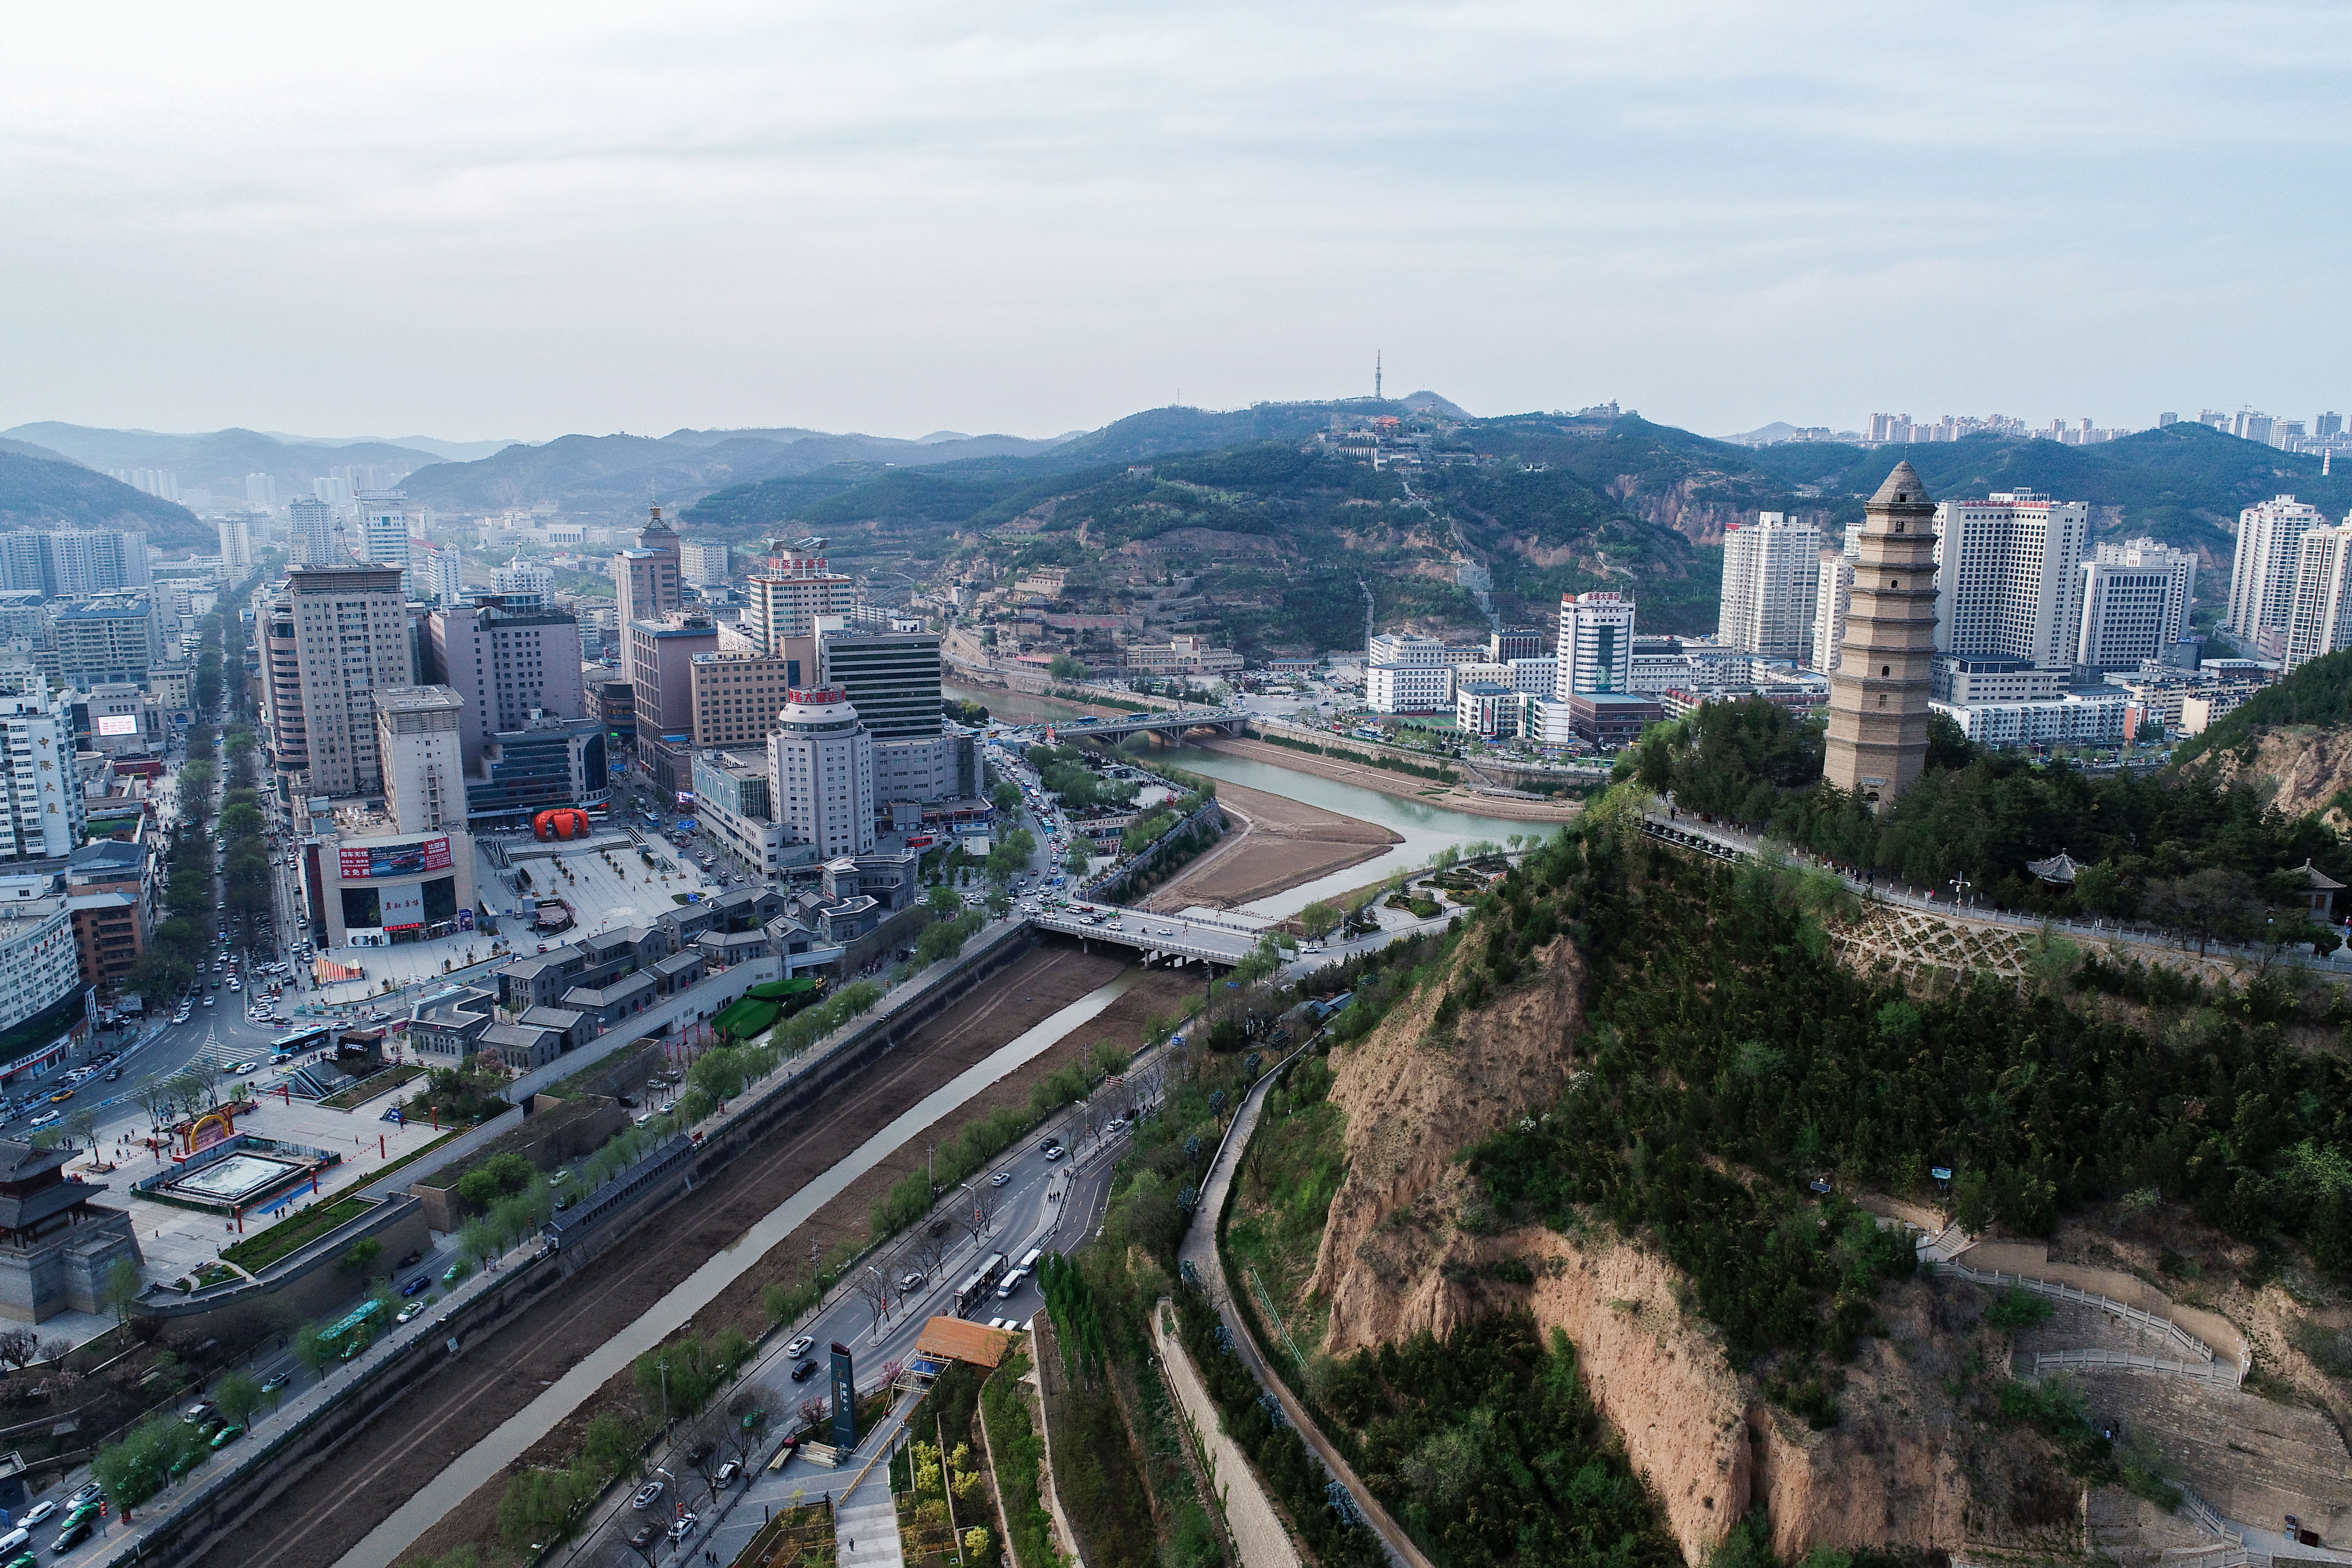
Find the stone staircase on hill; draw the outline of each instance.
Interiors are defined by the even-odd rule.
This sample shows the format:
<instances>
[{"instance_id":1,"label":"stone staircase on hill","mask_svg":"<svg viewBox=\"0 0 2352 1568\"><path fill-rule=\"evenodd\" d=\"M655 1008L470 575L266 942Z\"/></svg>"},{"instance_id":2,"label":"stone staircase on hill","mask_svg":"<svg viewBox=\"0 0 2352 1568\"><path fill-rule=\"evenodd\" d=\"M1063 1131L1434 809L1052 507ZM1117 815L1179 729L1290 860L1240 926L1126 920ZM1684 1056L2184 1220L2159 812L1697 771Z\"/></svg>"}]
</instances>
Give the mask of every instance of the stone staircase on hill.
<instances>
[{"instance_id":1,"label":"stone staircase on hill","mask_svg":"<svg viewBox=\"0 0 2352 1568\"><path fill-rule=\"evenodd\" d=\"M2352 1537L2352 1455L2326 1415L2309 1407L2276 1404L2243 1391L2186 1379L2139 1377L2096 1377L2084 1380L2095 1417L2120 1422L2126 1440L2144 1436L2160 1450L2164 1473L2180 1479L2204 1508L2201 1521L2217 1534L2240 1536L2239 1544L2252 1544L2263 1532L2274 1538L2289 1513L2326 1543L2340 1544ZM2322 1549L2308 1552L2314 1560L2352 1560L2352 1555ZM2231 1531L2231 1524L2253 1527Z\"/></svg>"}]
</instances>

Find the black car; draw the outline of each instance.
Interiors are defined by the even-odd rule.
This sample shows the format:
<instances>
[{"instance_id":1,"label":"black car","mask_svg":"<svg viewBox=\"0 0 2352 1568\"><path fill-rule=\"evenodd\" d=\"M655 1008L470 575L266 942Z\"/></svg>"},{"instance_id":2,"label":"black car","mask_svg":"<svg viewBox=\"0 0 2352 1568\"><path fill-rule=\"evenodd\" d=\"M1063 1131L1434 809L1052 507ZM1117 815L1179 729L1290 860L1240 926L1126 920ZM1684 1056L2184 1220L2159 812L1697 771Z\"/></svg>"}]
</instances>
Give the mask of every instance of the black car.
<instances>
[{"instance_id":1,"label":"black car","mask_svg":"<svg viewBox=\"0 0 2352 1568\"><path fill-rule=\"evenodd\" d=\"M661 1529L656 1523L649 1521L639 1526L628 1538L628 1545L642 1552L652 1543Z\"/></svg>"},{"instance_id":2,"label":"black car","mask_svg":"<svg viewBox=\"0 0 2352 1568\"><path fill-rule=\"evenodd\" d=\"M793 1381L796 1383L804 1382L818 1372L818 1363L813 1358L803 1360L793 1370L791 1375Z\"/></svg>"}]
</instances>

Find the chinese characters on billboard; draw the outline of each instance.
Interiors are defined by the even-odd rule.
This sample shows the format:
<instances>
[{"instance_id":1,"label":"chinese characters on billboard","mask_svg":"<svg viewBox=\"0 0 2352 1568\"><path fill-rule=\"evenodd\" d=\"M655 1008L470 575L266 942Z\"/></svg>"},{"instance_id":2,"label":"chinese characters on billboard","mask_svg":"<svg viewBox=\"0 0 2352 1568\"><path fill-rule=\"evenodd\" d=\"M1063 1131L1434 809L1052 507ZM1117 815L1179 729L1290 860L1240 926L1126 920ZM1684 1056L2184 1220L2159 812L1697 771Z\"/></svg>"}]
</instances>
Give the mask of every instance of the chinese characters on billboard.
<instances>
[{"instance_id":1,"label":"chinese characters on billboard","mask_svg":"<svg viewBox=\"0 0 2352 1568\"><path fill-rule=\"evenodd\" d=\"M107 737L135 735L139 732L138 716L134 714L100 715L94 722L97 735Z\"/></svg>"},{"instance_id":2,"label":"chinese characters on billboard","mask_svg":"<svg viewBox=\"0 0 2352 1568\"><path fill-rule=\"evenodd\" d=\"M341 877L345 880L380 879L448 868L452 863L450 842L446 836L411 843L346 846L340 848Z\"/></svg>"}]
</instances>

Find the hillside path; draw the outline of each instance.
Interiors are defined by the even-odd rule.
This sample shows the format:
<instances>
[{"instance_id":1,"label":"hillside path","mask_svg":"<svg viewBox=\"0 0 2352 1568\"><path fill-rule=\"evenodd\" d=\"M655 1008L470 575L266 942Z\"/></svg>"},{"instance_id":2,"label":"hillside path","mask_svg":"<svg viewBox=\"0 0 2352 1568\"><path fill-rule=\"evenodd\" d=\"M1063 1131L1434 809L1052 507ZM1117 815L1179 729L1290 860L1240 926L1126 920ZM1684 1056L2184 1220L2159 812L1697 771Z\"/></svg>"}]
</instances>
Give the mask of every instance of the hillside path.
<instances>
[{"instance_id":1,"label":"hillside path","mask_svg":"<svg viewBox=\"0 0 2352 1568\"><path fill-rule=\"evenodd\" d=\"M1192 1263L1226 1324L1237 1352L1259 1384L1275 1394L1287 1417L1332 1477L1346 1485L1367 1524L1381 1537L1392 1563L1404 1568L1433 1568L1432 1564L1349 1465L1285 1383L1264 1362L1255 1341L1235 1310L1214 1237L1219 1215L1223 1212L1234 1170L1261 1112L1266 1094L1279 1074L1279 1064L1258 1080L1237 1108L1235 1118L1218 1148L1179 1253L1181 1261Z\"/></svg>"}]
</instances>

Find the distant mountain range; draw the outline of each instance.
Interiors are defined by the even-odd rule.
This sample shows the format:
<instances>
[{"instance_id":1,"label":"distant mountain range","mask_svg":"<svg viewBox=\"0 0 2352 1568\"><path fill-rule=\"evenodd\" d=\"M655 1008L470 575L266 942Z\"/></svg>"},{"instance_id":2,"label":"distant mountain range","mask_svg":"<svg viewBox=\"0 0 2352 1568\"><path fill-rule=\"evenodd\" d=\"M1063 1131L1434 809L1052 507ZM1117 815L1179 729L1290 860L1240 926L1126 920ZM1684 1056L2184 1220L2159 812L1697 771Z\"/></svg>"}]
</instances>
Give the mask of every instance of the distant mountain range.
<instances>
[{"instance_id":1,"label":"distant mountain range","mask_svg":"<svg viewBox=\"0 0 2352 1568\"><path fill-rule=\"evenodd\" d=\"M171 434L137 430L110 430L47 422L19 426L0 434L98 470L155 468L172 471L182 489L209 489L216 504L243 505L247 474L265 471L276 479L279 499L310 491L313 479L341 465L369 464L401 474L443 460L429 451L379 442L357 442L333 446L292 444L255 430L234 428L202 434Z\"/></svg>"}]
</instances>

